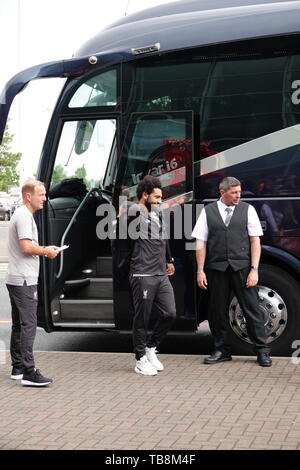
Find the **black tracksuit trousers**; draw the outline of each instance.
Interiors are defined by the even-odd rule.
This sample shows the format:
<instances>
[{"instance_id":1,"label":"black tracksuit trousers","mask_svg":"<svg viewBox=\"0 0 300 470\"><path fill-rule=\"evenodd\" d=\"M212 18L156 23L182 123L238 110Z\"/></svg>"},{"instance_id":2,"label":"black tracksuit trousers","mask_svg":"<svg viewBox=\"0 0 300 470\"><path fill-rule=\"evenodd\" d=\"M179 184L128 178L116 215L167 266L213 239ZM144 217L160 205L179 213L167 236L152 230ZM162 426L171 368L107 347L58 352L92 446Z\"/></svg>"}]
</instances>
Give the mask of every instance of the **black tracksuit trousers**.
<instances>
[{"instance_id":1,"label":"black tracksuit trousers","mask_svg":"<svg viewBox=\"0 0 300 470\"><path fill-rule=\"evenodd\" d=\"M130 279L134 309L133 330L133 342L135 355L137 360L144 356L146 347L156 347L164 338L170 329L176 317L176 309L174 293L172 286L167 275L145 276L132 276L131 274ZM147 332L153 305L157 307L160 315L149 338L147 338Z\"/></svg>"}]
</instances>

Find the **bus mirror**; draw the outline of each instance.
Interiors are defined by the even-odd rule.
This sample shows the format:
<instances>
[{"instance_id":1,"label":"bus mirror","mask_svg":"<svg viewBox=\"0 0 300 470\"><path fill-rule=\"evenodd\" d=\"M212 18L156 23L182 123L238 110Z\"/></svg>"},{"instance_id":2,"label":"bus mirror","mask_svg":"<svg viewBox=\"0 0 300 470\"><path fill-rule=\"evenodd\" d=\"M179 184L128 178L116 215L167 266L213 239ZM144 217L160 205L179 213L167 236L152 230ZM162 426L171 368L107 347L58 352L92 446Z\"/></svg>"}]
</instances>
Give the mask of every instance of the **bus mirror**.
<instances>
[{"instance_id":1,"label":"bus mirror","mask_svg":"<svg viewBox=\"0 0 300 470\"><path fill-rule=\"evenodd\" d=\"M89 121L82 121L78 122L76 131L75 144L75 150L76 154L80 155L81 154L88 150L91 140L96 122L96 120L91 120Z\"/></svg>"}]
</instances>

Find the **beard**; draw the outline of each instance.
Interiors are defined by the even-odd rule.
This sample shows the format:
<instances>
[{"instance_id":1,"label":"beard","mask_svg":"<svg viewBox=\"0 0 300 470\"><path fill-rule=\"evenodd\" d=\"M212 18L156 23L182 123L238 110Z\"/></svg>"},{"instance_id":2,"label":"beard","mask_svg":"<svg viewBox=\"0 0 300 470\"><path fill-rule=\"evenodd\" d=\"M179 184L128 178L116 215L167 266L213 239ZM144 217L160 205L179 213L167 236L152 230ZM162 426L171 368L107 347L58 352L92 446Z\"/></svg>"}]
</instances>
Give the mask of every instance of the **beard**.
<instances>
[{"instance_id":1,"label":"beard","mask_svg":"<svg viewBox=\"0 0 300 470\"><path fill-rule=\"evenodd\" d=\"M154 210L155 212L159 212L160 208L160 204L158 203L153 202L151 203L147 201L145 201L145 205L149 213L150 212Z\"/></svg>"},{"instance_id":2,"label":"beard","mask_svg":"<svg viewBox=\"0 0 300 470\"><path fill-rule=\"evenodd\" d=\"M150 211L151 213L151 203L147 201L145 201L145 205L149 213Z\"/></svg>"}]
</instances>

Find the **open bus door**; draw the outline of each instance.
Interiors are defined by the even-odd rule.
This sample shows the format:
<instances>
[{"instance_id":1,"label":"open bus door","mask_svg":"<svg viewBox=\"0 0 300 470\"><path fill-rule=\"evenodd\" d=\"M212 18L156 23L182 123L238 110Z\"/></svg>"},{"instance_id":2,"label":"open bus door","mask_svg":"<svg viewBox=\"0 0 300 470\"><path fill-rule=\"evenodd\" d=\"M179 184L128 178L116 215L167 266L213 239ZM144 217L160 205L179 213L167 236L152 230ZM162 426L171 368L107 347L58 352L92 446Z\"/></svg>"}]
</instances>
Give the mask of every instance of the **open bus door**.
<instances>
[{"instance_id":1,"label":"open bus door","mask_svg":"<svg viewBox=\"0 0 300 470\"><path fill-rule=\"evenodd\" d=\"M85 200L80 200L76 194L72 198L70 194L50 199L44 211L36 214L36 220L39 228L40 244L54 244L59 246L68 243L68 237L73 239L67 251L61 252L55 263L51 264L46 259L42 259L39 289L38 324L47 331L51 331L56 322L59 326L90 326L95 327L100 318L100 325L113 326L112 298L101 300L101 307L97 304L96 291L100 284L91 283L88 275L91 268L88 264L85 280L77 279L73 282L76 269L85 266L88 256L99 250L96 239L96 210L99 205L105 203L111 204L110 197L102 191L101 181L105 173L107 160L111 152L116 152L116 125L117 115L96 116L92 119L58 118L58 110L51 122L55 134L47 134L37 175L46 185L47 189L57 182L57 166L61 163L67 167L72 167L71 172L63 177L84 176L86 155L93 152L95 165L89 169L95 180L96 191L87 192ZM25 70L14 76L7 84L0 97L0 143L2 140L11 104L16 95L24 89L31 80L43 78L76 78L94 68L96 62L89 61L88 56L38 65ZM99 288L101 295L112 296L111 268L108 272L104 265L108 260L101 259L101 271L105 278L104 285ZM101 244L101 254L103 259L110 254L107 242ZM79 156L83 157L80 165L78 164ZM84 297L78 299L79 290ZM74 295L76 299L76 306L72 303ZM84 289L88 290L87 299ZM74 146L69 146L71 139ZM75 160L73 153L78 155ZM65 160L59 163L60 158ZM103 134L108 136L105 140Z\"/></svg>"},{"instance_id":2,"label":"open bus door","mask_svg":"<svg viewBox=\"0 0 300 470\"><path fill-rule=\"evenodd\" d=\"M54 142L52 168L47 184L50 188L48 195L49 199L44 212L44 232L47 237L47 244L59 246L68 245L67 249L60 252L59 256L50 263L44 262L42 284L50 299L44 303L50 306L50 322L56 328L66 327L99 328L114 328L112 289L112 268L110 240L98 231L98 225L102 217L98 208L104 205L108 211L112 206L110 192L102 187L110 160L117 151L117 116L100 116L96 119L62 119L58 140Z\"/></svg>"},{"instance_id":3,"label":"open bus door","mask_svg":"<svg viewBox=\"0 0 300 470\"><path fill-rule=\"evenodd\" d=\"M114 197L114 205L118 208L120 195L122 204L129 205L135 200L137 183L147 174L158 177L162 183L163 197L162 208L167 222L172 254L175 260L175 275L170 278L175 294L177 313L177 319L174 328L179 330L196 329L197 319L195 303L195 262L194 251L187 251L186 246L192 230L193 168L193 111L171 111L155 113L132 113L128 127L124 143L117 179L116 189ZM124 322L130 302L130 295L128 291L128 283L115 268L114 296L116 324L125 327Z\"/></svg>"}]
</instances>

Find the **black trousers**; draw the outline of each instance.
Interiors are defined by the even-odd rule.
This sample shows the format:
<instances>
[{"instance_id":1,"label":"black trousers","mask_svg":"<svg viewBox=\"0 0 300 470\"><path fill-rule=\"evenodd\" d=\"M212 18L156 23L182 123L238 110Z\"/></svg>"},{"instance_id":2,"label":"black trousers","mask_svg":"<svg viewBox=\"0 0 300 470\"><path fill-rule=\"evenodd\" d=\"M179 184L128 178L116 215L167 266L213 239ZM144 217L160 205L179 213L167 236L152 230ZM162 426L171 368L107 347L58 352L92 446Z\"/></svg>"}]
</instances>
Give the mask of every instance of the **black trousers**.
<instances>
[{"instance_id":1,"label":"black trousers","mask_svg":"<svg viewBox=\"0 0 300 470\"><path fill-rule=\"evenodd\" d=\"M130 282L134 309L133 330L133 343L136 360L139 360L145 353L145 347L156 347L164 338L170 329L176 317L176 310L174 294L172 286L167 275L158 276L142 276L140 277L130 276ZM148 332L148 327L153 305L157 307L159 311L159 317L149 338L147 338Z\"/></svg>"},{"instance_id":2,"label":"black trousers","mask_svg":"<svg viewBox=\"0 0 300 470\"><path fill-rule=\"evenodd\" d=\"M37 296L37 285L26 286L26 282L23 286L6 285L9 292L11 304L12 325L10 347L12 366L22 369L26 372L31 372L35 366L33 354L33 346L36 334L37 322L37 305L38 301Z\"/></svg>"},{"instance_id":3,"label":"black trousers","mask_svg":"<svg viewBox=\"0 0 300 470\"><path fill-rule=\"evenodd\" d=\"M264 315L259 305L259 300L257 286L246 288L246 282L249 272L249 268L235 271L229 266L225 272L214 270L207 270L208 285L210 292L210 302L214 333L214 342L215 350L219 350L226 353L230 353L229 332L230 326L228 320L228 316L231 290L233 290L243 311L246 322L248 335L254 346L254 351L269 352L270 350L266 343L266 334L264 324Z\"/></svg>"}]
</instances>

